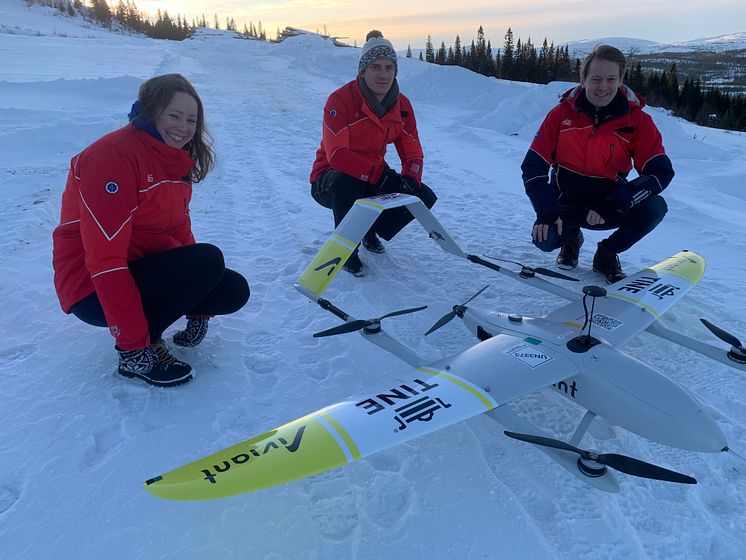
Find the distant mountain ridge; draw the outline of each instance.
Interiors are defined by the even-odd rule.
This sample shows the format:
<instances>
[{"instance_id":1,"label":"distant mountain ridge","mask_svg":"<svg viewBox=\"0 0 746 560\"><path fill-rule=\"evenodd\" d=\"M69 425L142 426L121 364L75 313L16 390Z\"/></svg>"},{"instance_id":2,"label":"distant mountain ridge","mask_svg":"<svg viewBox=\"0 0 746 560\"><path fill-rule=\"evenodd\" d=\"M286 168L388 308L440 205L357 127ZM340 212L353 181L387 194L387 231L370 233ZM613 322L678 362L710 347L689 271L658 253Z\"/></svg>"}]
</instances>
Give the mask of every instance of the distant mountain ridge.
<instances>
[{"instance_id":1,"label":"distant mountain ridge","mask_svg":"<svg viewBox=\"0 0 746 560\"><path fill-rule=\"evenodd\" d=\"M632 64L640 64L643 73L669 71L675 62L680 85L687 79L700 79L705 89L716 87L725 92L737 94L746 93L746 32L738 32L710 38L704 38L674 43L658 43L654 41L622 37L609 37L594 39L589 39L568 43L571 57L582 59L596 44L608 44L618 48L627 54Z\"/></svg>"},{"instance_id":2,"label":"distant mountain ridge","mask_svg":"<svg viewBox=\"0 0 746 560\"><path fill-rule=\"evenodd\" d=\"M716 37L695 39L687 41L670 43L661 43L650 40L622 37L608 37L592 39L586 39L568 42L571 55L583 58L596 44L609 44L615 46L624 52L632 52L639 55L648 54L658 54L664 52L713 52L736 51L746 49L746 32L736 32Z\"/></svg>"}]
</instances>

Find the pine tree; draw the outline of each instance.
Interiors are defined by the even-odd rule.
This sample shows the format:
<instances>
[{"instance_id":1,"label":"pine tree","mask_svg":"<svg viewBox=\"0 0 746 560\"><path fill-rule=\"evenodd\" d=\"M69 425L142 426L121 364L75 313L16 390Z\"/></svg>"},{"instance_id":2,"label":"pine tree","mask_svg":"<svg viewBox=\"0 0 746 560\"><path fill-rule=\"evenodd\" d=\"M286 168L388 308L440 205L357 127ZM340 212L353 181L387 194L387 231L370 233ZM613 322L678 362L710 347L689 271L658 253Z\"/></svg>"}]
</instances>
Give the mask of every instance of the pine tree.
<instances>
[{"instance_id":1,"label":"pine tree","mask_svg":"<svg viewBox=\"0 0 746 560\"><path fill-rule=\"evenodd\" d=\"M501 78L509 80L513 78L513 50L514 52L513 34L512 29L509 27L505 35L504 45L502 51L501 69L500 76Z\"/></svg>"},{"instance_id":2,"label":"pine tree","mask_svg":"<svg viewBox=\"0 0 746 560\"><path fill-rule=\"evenodd\" d=\"M480 25L477 32L477 38L474 50L474 56L473 65L475 70L481 74L485 74L487 66L486 59L486 42L483 27Z\"/></svg>"},{"instance_id":3,"label":"pine tree","mask_svg":"<svg viewBox=\"0 0 746 560\"><path fill-rule=\"evenodd\" d=\"M674 62L671 67L668 75L667 90L667 98L669 102L670 106L674 106L678 105L679 97L679 86L677 70L676 63Z\"/></svg>"},{"instance_id":4,"label":"pine tree","mask_svg":"<svg viewBox=\"0 0 746 560\"><path fill-rule=\"evenodd\" d=\"M454 50L454 64L458 66L463 66L463 59L461 41L458 34L455 39Z\"/></svg>"},{"instance_id":5,"label":"pine tree","mask_svg":"<svg viewBox=\"0 0 746 560\"><path fill-rule=\"evenodd\" d=\"M492 54L492 50L491 43L488 39L486 48L485 57L484 68L482 73L487 76L494 76L495 70L495 65L494 60Z\"/></svg>"},{"instance_id":6,"label":"pine tree","mask_svg":"<svg viewBox=\"0 0 746 560\"><path fill-rule=\"evenodd\" d=\"M632 66L629 72L629 76L627 81L627 85L632 89L637 92L641 92L644 87L644 77L642 72L640 63L639 62Z\"/></svg>"},{"instance_id":7,"label":"pine tree","mask_svg":"<svg viewBox=\"0 0 746 560\"><path fill-rule=\"evenodd\" d=\"M413 58L413 57L410 44L409 43L407 49L406 54L406 58Z\"/></svg>"},{"instance_id":8,"label":"pine tree","mask_svg":"<svg viewBox=\"0 0 746 560\"><path fill-rule=\"evenodd\" d=\"M94 20L106 26L110 26L112 15L106 0L89 0L90 6L90 13Z\"/></svg>"},{"instance_id":9,"label":"pine tree","mask_svg":"<svg viewBox=\"0 0 746 560\"><path fill-rule=\"evenodd\" d=\"M513 57L513 66L511 79L520 81L524 80L525 64L525 53L522 41L519 37L515 46Z\"/></svg>"},{"instance_id":10,"label":"pine tree","mask_svg":"<svg viewBox=\"0 0 746 560\"><path fill-rule=\"evenodd\" d=\"M428 35L425 48L425 61L431 63L435 62L435 54L430 34Z\"/></svg>"},{"instance_id":11,"label":"pine tree","mask_svg":"<svg viewBox=\"0 0 746 560\"><path fill-rule=\"evenodd\" d=\"M444 42L442 42L437 54L435 62L440 65L445 65L447 56Z\"/></svg>"}]
</instances>

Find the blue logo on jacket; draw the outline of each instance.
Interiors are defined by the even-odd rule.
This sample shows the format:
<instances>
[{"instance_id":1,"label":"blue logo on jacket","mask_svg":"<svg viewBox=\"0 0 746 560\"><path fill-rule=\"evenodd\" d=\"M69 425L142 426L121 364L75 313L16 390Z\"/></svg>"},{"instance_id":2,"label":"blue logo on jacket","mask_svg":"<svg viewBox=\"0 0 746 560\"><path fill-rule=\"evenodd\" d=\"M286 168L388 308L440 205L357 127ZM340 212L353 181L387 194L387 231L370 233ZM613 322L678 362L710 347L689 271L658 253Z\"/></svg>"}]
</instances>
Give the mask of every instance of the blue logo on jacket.
<instances>
[{"instance_id":1,"label":"blue logo on jacket","mask_svg":"<svg viewBox=\"0 0 746 560\"><path fill-rule=\"evenodd\" d=\"M105 187L105 191L110 194L116 194L119 190L119 185L115 182L111 181L106 183Z\"/></svg>"}]
</instances>

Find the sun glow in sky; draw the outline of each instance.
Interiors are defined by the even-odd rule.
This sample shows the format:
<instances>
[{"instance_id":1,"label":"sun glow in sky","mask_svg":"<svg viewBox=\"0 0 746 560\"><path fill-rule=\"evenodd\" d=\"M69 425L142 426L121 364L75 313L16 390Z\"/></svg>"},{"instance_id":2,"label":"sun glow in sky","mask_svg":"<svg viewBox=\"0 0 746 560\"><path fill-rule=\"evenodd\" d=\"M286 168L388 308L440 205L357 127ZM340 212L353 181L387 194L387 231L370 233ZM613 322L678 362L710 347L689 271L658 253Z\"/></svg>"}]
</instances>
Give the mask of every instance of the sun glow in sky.
<instances>
[{"instance_id":1,"label":"sun glow in sky","mask_svg":"<svg viewBox=\"0 0 746 560\"><path fill-rule=\"evenodd\" d=\"M556 44L577 40L605 37L629 37L665 43L717 36L746 30L746 2L742 0L626 0L550 0L409 0L405 2L386 0L135 0L137 7L153 16L159 8L174 17L178 14L196 19L204 15L209 25L213 26L216 13L223 29L227 18L233 17L240 31L247 22L260 23L272 38L277 30L289 25L313 31L326 29L329 34L347 38L347 42L361 45L368 30L378 28L402 51L409 45L414 49L424 47L427 36L431 35L436 49L442 41L449 47L457 35L468 44L475 36L480 24L495 48L501 47L507 27L512 27L515 38L530 39L535 43L541 43L545 37Z\"/></svg>"}]
</instances>

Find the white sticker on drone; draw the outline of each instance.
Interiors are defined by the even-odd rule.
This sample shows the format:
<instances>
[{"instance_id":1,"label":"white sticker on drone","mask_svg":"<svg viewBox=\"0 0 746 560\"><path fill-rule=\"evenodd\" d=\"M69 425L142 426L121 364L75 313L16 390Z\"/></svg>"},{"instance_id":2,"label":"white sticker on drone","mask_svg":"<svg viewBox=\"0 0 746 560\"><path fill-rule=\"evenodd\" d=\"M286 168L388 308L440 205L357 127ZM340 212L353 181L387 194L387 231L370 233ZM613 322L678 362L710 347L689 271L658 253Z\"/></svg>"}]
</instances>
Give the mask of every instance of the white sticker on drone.
<instances>
[{"instance_id":1,"label":"white sticker on drone","mask_svg":"<svg viewBox=\"0 0 746 560\"><path fill-rule=\"evenodd\" d=\"M531 368L535 368L554 359L553 357L544 351L531 344L519 344L521 345L513 346L503 352L519 360Z\"/></svg>"}]
</instances>

